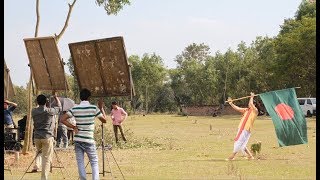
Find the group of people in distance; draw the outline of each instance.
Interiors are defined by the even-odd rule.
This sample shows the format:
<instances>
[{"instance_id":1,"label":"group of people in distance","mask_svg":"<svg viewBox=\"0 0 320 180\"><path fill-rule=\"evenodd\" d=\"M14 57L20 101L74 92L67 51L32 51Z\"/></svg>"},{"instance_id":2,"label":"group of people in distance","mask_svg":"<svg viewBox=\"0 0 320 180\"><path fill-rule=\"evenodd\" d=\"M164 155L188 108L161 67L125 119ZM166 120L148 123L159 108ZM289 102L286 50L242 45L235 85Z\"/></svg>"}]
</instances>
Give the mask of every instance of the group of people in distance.
<instances>
[{"instance_id":1,"label":"group of people in distance","mask_svg":"<svg viewBox=\"0 0 320 180\"><path fill-rule=\"evenodd\" d=\"M39 95L36 99L38 106L32 110L32 116L34 124L34 140L37 151L37 154L41 154L42 161L41 162L42 170L41 175L41 179L48 179L49 172L54 150L54 132L55 120L54 116L60 114L59 121L61 127L63 125L70 129L74 132L74 145L76 158L80 180L86 179L86 173L84 161L84 153L86 153L90 162L92 170L92 179L96 180L99 179L98 157L94 138L95 118L98 118L102 123L106 123L107 117L104 108L104 104L101 98L98 102L97 106L89 103L91 92L87 89L82 89L80 92L80 104L73 107L67 111L62 112L61 103L55 92L52 93L58 106L52 107L48 107L48 99L44 94ZM250 137L254 122L258 114L258 110L253 99L255 95L251 92L250 101L249 99L248 107L244 108L239 107L234 104L232 99L228 97L228 101L232 108L241 113L242 117L238 127L238 131L234 140L234 146L232 154L226 159L227 161L234 160L237 153L241 151L246 154L249 160L254 158L247 146ZM116 142L118 143L118 129L120 130L123 140L126 141L121 124L128 116L124 109L118 106L116 102L112 102L112 107L110 115L112 119ZM4 119L5 127L8 128L13 127L12 112L18 105L5 99L4 104L4 109L5 113ZM35 172L39 171L40 161L36 159L36 164L33 170ZM69 119L74 118L75 123Z\"/></svg>"}]
</instances>

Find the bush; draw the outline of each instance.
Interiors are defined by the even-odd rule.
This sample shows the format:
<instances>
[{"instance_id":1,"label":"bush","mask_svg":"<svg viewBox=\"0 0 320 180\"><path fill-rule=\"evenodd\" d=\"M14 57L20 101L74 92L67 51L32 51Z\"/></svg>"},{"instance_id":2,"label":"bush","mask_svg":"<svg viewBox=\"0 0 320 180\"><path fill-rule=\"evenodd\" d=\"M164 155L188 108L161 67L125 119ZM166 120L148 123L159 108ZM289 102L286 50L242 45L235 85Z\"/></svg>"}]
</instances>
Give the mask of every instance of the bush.
<instances>
[{"instance_id":1,"label":"bush","mask_svg":"<svg viewBox=\"0 0 320 180\"><path fill-rule=\"evenodd\" d=\"M120 143L116 144L113 130L105 129L104 130L104 144L107 145L107 144L112 145L113 148L125 149L140 148L155 148L160 147L163 145L159 143L157 143L153 140L149 138L138 138L134 136L134 134L131 129L126 129L124 130L124 134L127 140L127 141L125 144L122 140L120 132L117 133L119 133L118 138L119 136L119 142ZM101 135L102 131L101 127L97 128L96 128L94 137L97 144L97 146L100 146L102 144Z\"/></svg>"}]
</instances>

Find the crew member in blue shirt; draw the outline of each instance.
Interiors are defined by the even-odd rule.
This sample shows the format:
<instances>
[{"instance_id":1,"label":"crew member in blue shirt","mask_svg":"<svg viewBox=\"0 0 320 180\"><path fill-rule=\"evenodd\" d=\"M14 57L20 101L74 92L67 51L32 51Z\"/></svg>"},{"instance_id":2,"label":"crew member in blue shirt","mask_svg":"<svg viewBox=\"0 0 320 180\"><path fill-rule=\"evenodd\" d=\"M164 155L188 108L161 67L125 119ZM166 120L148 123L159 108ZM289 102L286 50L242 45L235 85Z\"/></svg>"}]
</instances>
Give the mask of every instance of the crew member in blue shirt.
<instances>
[{"instance_id":1,"label":"crew member in blue shirt","mask_svg":"<svg viewBox=\"0 0 320 180\"><path fill-rule=\"evenodd\" d=\"M14 122L12 116L13 111L14 111L17 106L17 104L8 100L4 100L4 128L15 128Z\"/></svg>"}]
</instances>

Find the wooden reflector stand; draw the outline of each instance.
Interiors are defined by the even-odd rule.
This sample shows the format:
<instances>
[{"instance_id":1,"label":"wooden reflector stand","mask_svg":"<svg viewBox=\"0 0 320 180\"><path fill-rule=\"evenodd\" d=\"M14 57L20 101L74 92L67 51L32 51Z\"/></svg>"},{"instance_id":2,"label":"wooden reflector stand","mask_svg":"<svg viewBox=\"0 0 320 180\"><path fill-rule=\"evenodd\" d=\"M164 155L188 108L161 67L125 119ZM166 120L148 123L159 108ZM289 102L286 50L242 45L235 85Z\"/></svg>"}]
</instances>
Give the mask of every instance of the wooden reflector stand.
<instances>
[{"instance_id":1,"label":"wooden reflector stand","mask_svg":"<svg viewBox=\"0 0 320 180\"><path fill-rule=\"evenodd\" d=\"M55 90L55 91L68 90L67 82L64 71L64 66L59 52L57 46L55 39L52 35L47 37L25 38L24 41L29 61L30 69L30 79L28 87L28 108L25 138L25 144L23 148L23 154L32 149L32 133L33 125L32 127L31 120L32 98L33 81L35 86L36 90L50 91Z\"/></svg>"},{"instance_id":2,"label":"wooden reflector stand","mask_svg":"<svg viewBox=\"0 0 320 180\"><path fill-rule=\"evenodd\" d=\"M124 41L122 37L114 37L110 38L102 39L80 42L74 43L70 43L69 46L75 71L80 89L85 88L89 89L93 97L120 96L132 96L134 93L133 88L133 84L129 65L125 49Z\"/></svg>"},{"instance_id":3,"label":"wooden reflector stand","mask_svg":"<svg viewBox=\"0 0 320 180\"><path fill-rule=\"evenodd\" d=\"M15 94L13 86L9 72L9 70L6 64L5 59L4 62L4 99L11 99ZM5 156L4 159L4 166L8 168L4 168L4 170L9 170L12 176L12 170L11 172L10 164L6 158ZM6 151L5 152L6 154Z\"/></svg>"},{"instance_id":4,"label":"wooden reflector stand","mask_svg":"<svg viewBox=\"0 0 320 180\"><path fill-rule=\"evenodd\" d=\"M95 97L118 96L130 96L132 101L132 96L134 96L134 92L133 83L131 75L130 66L128 62L123 37L113 37L111 38L102 39L80 42L74 43L70 43L69 47L71 54L75 73L77 77L78 83L80 89L86 88L91 91L91 96ZM103 123L102 126L102 146L102 163L103 169L102 173L105 177L104 148L104 138ZM119 166L118 167L123 177L123 175ZM110 151L112 155L111 149Z\"/></svg>"},{"instance_id":5,"label":"wooden reflector stand","mask_svg":"<svg viewBox=\"0 0 320 180\"><path fill-rule=\"evenodd\" d=\"M11 99L14 95L15 97L15 94L13 86L11 79L10 74L8 70L9 70L6 64L5 60L4 59L4 98L7 99Z\"/></svg>"},{"instance_id":6,"label":"wooden reflector stand","mask_svg":"<svg viewBox=\"0 0 320 180\"><path fill-rule=\"evenodd\" d=\"M33 127L31 123L32 95L33 83L34 81L36 90L47 91L67 91L68 89L64 68L64 64L60 55L55 39L52 35L47 37L25 38L24 41L29 61L30 69L30 78L28 90L28 110L26 126L25 132L25 141L23 149L23 153L25 153L31 149L32 145L32 137ZM55 150L54 151L59 163L63 164L59 159L57 154ZM24 176L27 171L33 162L32 162L26 171L23 176ZM56 122L55 135L57 130L57 124ZM57 168L65 168L63 166ZM51 168L53 167L51 164Z\"/></svg>"},{"instance_id":7,"label":"wooden reflector stand","mask_svg":"<svg viewBox=\"0 0 320 180\"><path fill-rule=\"evenodd\" d=\"M68 90L68 88L64 70L64 65L61 58L60 54L58 50L56 42L53 36L45 37L30 38L24 39L25 44L30 64L31 69L37 90L57 90L55 91L64 90Z\"/></svg>"}]
</instances>

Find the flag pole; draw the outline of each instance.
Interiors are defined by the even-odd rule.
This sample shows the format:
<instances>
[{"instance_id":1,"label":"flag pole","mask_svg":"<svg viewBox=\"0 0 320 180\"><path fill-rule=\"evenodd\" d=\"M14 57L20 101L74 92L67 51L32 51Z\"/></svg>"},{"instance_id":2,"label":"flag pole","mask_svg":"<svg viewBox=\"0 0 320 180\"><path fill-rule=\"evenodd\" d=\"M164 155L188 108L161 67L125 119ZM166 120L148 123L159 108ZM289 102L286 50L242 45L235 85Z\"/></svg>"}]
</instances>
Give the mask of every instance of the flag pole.
<instances>
[{"instance_id":1,"label":"flag pole","mask_svg":"<svg viewBox=\"0 0 320 180\"><path fill-rule=\"evenodd\" d=\"M250 96L244 96L246 97L236 98L238 99L233 99L230 101L224 101L227 102L231 102L244 99L252 97ZM257 96L261 94L262 93L258 94L256 94L253 96ZM295 87L293 87L297 89L302 87Z\"/></svg>"}]
</instances>

